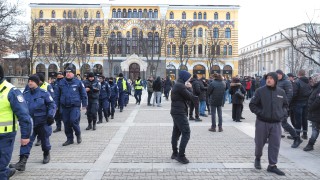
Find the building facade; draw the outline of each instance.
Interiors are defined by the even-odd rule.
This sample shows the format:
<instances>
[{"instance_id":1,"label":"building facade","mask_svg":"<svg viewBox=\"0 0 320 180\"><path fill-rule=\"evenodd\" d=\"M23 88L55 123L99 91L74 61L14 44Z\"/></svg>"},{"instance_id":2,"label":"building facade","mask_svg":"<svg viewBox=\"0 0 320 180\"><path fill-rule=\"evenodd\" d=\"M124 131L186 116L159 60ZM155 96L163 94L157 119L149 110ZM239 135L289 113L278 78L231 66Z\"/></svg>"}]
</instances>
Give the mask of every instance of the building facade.
<instances>
[{"instance_id":1,"label":"building facade","mask_svg":"<svg viewBox=\"0 0 320 180\"><path fill-rule=\"evenodd\" d=\"M190 5L156 4L143 5L139 4L121 4L114 2L110 4L30 4L31 10L31 24L35 46L33 53L34 65L34 71L44 73L50 76L55 72L72 64L80 75L92 71L97 74L103 74L107 76L115 76L122 72L130 79L134 79L138 76L145 78L149 76L161 76L170 75L173 79L178 75L178 71L182 69L208 78L211 73L219 73L226 76L233 76L238 75L238 5L200 5L194 6Z\"/></svg>"},{"instance_id":2,"label":"building facade","mask_svg":"<svg viewBox=\"0 0 320 180\"><path fill-rule=\"evenodd\" d=\"M302 51L310 51L310 57L312 57L320 62L320 54L317 52L312 52L311 47L309 49L310 43L307 38L306 33L310 32L310 24L302 24L297 26L285 29L270 36L262 38L262 39L255 42L239 49L239 74L242 76L261 76L269 72L278 70L279 69L283 70L286 73L292 73L296 75L299 70L302 69L306 70L308 76L316 72L320 72L320 68L310 61L295 49L290 42L291 40L295 46L301 48ZM314 24L315 32L320 33L320 27L318 24Z\"/></svg>"}]
</instances>

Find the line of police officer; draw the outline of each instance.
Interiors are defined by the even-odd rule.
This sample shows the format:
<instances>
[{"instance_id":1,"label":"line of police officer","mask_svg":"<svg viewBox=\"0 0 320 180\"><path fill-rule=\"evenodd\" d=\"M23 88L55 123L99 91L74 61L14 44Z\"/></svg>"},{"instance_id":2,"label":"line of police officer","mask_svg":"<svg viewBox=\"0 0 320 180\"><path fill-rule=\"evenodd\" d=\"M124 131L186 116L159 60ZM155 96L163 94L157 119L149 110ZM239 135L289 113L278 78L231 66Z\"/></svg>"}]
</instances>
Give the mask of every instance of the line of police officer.
<instances>
[{"instance_id":1,"label":"line of police officer","mask_svg":"<svg viewBox=\"0 0 320 180\"><path fill-rule=\"evenodd\" d=\"M52 83L52 86L48 83L44 81L44 77L38 74L30 76L26 87L23 94L11 84L5 80L2 67L0 65L0 162L0 180L5 179L9 179L15 172L15 170L24 171L33 143L37 136L42 145L43 155L43 164L49 163L51 146L49 141L52 131L51 125L56 121L57 128L53 132L61 132L61 122L63 120L67 141L61 145L66 146L74 143L74 132L78 145L82 142L80 126L79 127L80 117L80 108L87 110L88 126L86 129L96 129L97 115L97 111L99 114L99 123L102 123L102 111L107 121L109 116L113 119L117 100L121 113L125 104L125 96L129 91L129 86L126 80L121 73L116 79L99 76L99 81L94 77L93 73L88 73L88 79L83 82L75 77L75 69L70 66L66 68L65 75L65 79L62 72L57 72L57 80ZM21 137L20 158L18 163L8 165L11 159L16 132L18 128L18 120L21 131Z\"/></svg>"}]
</instances>

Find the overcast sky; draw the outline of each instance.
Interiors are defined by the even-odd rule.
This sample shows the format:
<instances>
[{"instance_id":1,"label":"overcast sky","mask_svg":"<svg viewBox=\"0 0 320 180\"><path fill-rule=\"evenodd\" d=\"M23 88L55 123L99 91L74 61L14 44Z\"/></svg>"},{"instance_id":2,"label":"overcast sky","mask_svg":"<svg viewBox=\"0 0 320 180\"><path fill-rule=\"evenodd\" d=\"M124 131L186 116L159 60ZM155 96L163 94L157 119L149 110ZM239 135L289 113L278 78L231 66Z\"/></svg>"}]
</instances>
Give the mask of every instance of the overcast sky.
<instances>
[{"instance_id":1,"label":"overcast sky","mask_svg":"<svg viewBox=\"0 0 320 180\"><path fill-rule=\"evenodd\" d=\"M302 0L304 1L296 0L196 0L198 1L182 0L134 0L133 3L149 3L151 2L161 4L167 2L173 2L176 4L185 4L186 2L189 4L195 3L204 4L233 5L240 5L239 16L239 48L247 45L259 40L263 37L271 35L283 29L301 24L301 23L308 22L310 18L317 22L320 22L320 0ZM20 0L23 4L23 8L26 9L26 13L25 17L29 17L30 17L30 9L28 5L30 3L102 3L109 3L109 0ZM128 3L128 0L114 0L123 3ZM17 0L8 0L12 2ZM29 18L25 20L29 20Z\"/></svg>"}]
</instances>

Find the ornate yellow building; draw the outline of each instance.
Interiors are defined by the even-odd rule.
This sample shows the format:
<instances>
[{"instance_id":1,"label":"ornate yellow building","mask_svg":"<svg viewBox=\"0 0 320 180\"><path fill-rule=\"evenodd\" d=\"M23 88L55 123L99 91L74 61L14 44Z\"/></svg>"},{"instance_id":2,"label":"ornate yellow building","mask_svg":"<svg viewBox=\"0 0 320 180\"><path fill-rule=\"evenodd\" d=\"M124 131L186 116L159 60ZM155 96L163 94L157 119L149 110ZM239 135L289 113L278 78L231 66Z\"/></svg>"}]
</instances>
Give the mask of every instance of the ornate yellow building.
<instances>
[{"instance_id":1,"label":"ornate yellow building","mask_svg":"<svg viewBox=\"0 0 320 180\"><path fill-rule=\"evenodd\" d=\"M71 63L80 75L90 71L108 76L115 76L122 72L129 78L133 79L139 76L145 78L151 75L161 77L168 75L175 77L180 69L185 69L192 73L198 74L208 78L211 73L219 73L226 76L234 76L238 74L238 5L194 5L152 4L148 5L136 4L118 4L114 2L110 4L30 4L32 14L31 28L34 33L33 40L35 47L33 51L34 71L44 73L50 76L55 72Z\"/></svg>"}]
</instances>

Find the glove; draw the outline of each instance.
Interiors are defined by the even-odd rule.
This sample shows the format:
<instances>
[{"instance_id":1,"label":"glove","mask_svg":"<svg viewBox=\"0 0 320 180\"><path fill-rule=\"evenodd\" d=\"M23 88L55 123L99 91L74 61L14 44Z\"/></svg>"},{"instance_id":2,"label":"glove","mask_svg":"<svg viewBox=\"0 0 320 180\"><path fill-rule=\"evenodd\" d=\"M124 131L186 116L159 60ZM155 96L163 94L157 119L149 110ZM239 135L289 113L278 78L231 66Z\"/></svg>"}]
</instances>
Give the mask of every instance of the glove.
<instances>
[{"instance_id":1,"label":"glove","mask_svg":"<svg viewBox=\"0 0 320 180\"><path fill-rule=\"evenodd\" d=\"M47 123L49 126L53 124L54 122L54 118L50 117L47 118Z\"/></svg>"}]
</instances>

